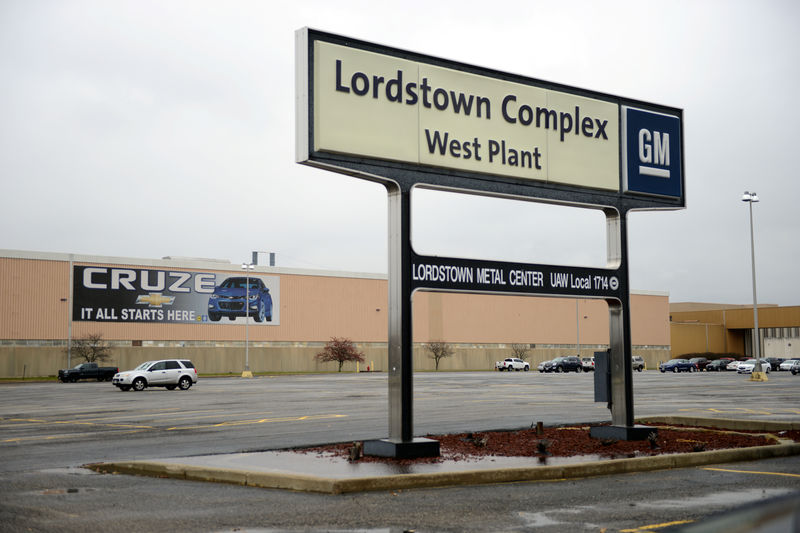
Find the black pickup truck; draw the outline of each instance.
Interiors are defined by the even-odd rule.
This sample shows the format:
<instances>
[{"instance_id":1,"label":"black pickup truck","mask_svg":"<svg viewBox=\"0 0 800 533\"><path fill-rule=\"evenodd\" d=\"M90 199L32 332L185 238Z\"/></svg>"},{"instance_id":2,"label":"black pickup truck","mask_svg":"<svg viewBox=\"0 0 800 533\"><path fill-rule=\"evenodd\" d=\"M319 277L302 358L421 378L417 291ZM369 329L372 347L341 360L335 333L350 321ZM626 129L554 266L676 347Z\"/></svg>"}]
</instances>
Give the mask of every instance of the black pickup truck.
<instances>
[{"instance_id":1,"label":"black pickup truck","mask_svg":"<svg viewBox=\"0 0 800 533\"><path fill-rule=\"evenodd\" d=\"M99 381L111 381L113 377L118 371L118 367L100 367L95 363L81 363L70 369L59 370L58 375L59 381L65 382L76 382L82 379L93 379Z\"/></svg>"}]
</instances>

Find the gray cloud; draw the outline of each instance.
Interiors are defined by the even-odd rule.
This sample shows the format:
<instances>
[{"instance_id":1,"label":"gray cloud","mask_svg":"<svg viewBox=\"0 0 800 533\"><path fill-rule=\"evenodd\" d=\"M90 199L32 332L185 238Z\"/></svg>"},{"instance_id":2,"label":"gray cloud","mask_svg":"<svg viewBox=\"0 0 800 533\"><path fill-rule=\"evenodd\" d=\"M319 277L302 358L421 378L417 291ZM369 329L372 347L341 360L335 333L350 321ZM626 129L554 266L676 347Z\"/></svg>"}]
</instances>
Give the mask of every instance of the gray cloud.
<instances>
[{"instance_id":1,"label":"gray cloud","mask_svg":"<svg viewBox=\"0 0 800 533\"><path fill-rule=\"evenodd\" d=\"M132 2L7 0L0 5L0 163L0 248L144 257L179 255L246 260L253 249L276 251L280 265L386 272L386 197L382 186L294 164L294 30L307 26L491 68L683 108L688 207L685 211L636 213L630 217L631 282L635 289L669 291L673 301L698 300L747 304L751 299L748 207L738 199L745 188L760 193L755 215L759 301L789 305L800 302L794 264L800 257L795 199L799 194L795 158L800 117L795 95L800 79L800 38L796 29L800 8L792 1L564 2L406 2L402 6L371 2ZM492 199L444 197L439 202L421 198L415 212L415 241L428 252L525 261L595 264L604 262L604 227L598 213Z\"/></svg>"}]
</instances>

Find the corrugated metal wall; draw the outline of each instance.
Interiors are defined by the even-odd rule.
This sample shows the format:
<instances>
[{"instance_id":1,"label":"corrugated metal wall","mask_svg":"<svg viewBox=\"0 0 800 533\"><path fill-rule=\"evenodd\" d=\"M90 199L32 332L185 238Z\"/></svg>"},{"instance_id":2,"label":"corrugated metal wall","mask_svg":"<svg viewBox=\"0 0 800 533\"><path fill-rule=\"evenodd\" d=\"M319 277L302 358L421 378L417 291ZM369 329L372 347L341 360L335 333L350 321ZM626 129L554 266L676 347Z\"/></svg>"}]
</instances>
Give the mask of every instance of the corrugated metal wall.
<instances>
[{"instance_id":1,"label":"corrugated metal wall","mask_svg":"<svg viewBox=\"0 0 800 533\"><path fill-rule=\"evenodd\" d=\"M7 258L0 257L0 339L33 339L42 340L65 339L67 335L67 318L69 290L69 263L62 261L31 260Z\"/></svg>"}]
</instances>

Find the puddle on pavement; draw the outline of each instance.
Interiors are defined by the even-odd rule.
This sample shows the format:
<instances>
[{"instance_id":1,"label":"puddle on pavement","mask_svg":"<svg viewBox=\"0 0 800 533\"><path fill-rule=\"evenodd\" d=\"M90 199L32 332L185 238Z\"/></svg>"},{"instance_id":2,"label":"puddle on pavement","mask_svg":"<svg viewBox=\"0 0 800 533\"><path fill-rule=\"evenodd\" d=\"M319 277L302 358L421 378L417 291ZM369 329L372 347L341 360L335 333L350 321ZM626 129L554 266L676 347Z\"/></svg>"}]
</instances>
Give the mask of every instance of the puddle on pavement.
<instances>
[{"instance_id":1,"label":"puddle on pavement","mask_svg":"<svg viewBox=\"0 0 800 533\"><path fill-rule=\"evenodd\" d=\"M394 527L390 528L368 529L332 529L328 528L322 529L310 529L306 528L298 529L268 529L256 528L258 529L248 528L242 529L238 528L226 530L222 530L227 533L233 531L240 533L280 533L297 532L312 533L316 532L323 533L412 533L416 530L409 528L401 528Z\"/></svg>"},{"instance_id":2,"label":"puddle on pavement","mask_svg":"<svg viewBox=\"0 0 800 533\"><path fill-rule=\"evenodd\" d=\"M99 475L98 472L82 467L64 467L60 468L45 469L39 470L40 473L49 474L57 474L80 475Z\"/></svg>"},{"instance_id":3,"label":"puddle on pavement","mask_svg":"<svg viewBox=\"0 0 800 533\"><path fill-rule=\"evenodd\" d=\"M341 479L391 475L471 471L507 468L527 468L581 463L601 460L600 456L592 455L547 458L544 462L535 457L500 457L496 456L466 460L443 460L433 463L402 465L387 463L363 462L351 462L345 458L332 456L328 454L319 454L276 451L162 459L158 461L198 466L210 466L223 468L310 475L328 478Z\"/></svg>"},{"instance_id":4,"label":"puddle on pavement","mask_svg":"<svg viewBox=\"0 0 800 533\"><path fill-rule=\"evenodd\" d=\"M638 502L637 505L641 507L664 509L683 509L691 507L708 508L716 508L723 505L732 507L736 505L740 505L750 503L761 500L765 500L784 495L793 492L791 489L775 488L777 489L767 489L758 488L738 491L723 491L700 496L693 496L682 499L677 499L650 501Z\"/></svg>"}]
</instances>

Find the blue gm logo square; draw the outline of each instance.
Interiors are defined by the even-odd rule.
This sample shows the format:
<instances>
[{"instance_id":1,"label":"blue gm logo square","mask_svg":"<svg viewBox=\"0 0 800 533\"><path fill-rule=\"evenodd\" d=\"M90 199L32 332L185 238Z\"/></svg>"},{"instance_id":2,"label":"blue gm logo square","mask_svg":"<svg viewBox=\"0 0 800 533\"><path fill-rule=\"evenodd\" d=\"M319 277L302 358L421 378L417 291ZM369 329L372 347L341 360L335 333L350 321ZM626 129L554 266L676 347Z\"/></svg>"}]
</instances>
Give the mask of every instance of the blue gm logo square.
<instances>
[{"instance_id":1,"label":"blue gm logo square","mask_svg":"<svg viewBox=\"0 0 800 533\"><path fill-rule=\"evenodd\" d=\"M679 117L627 107L622 107L623 139L623 191L629 192L678 198L683 195L682 181L681 122Z\"/></svg>"}]
</instances>

